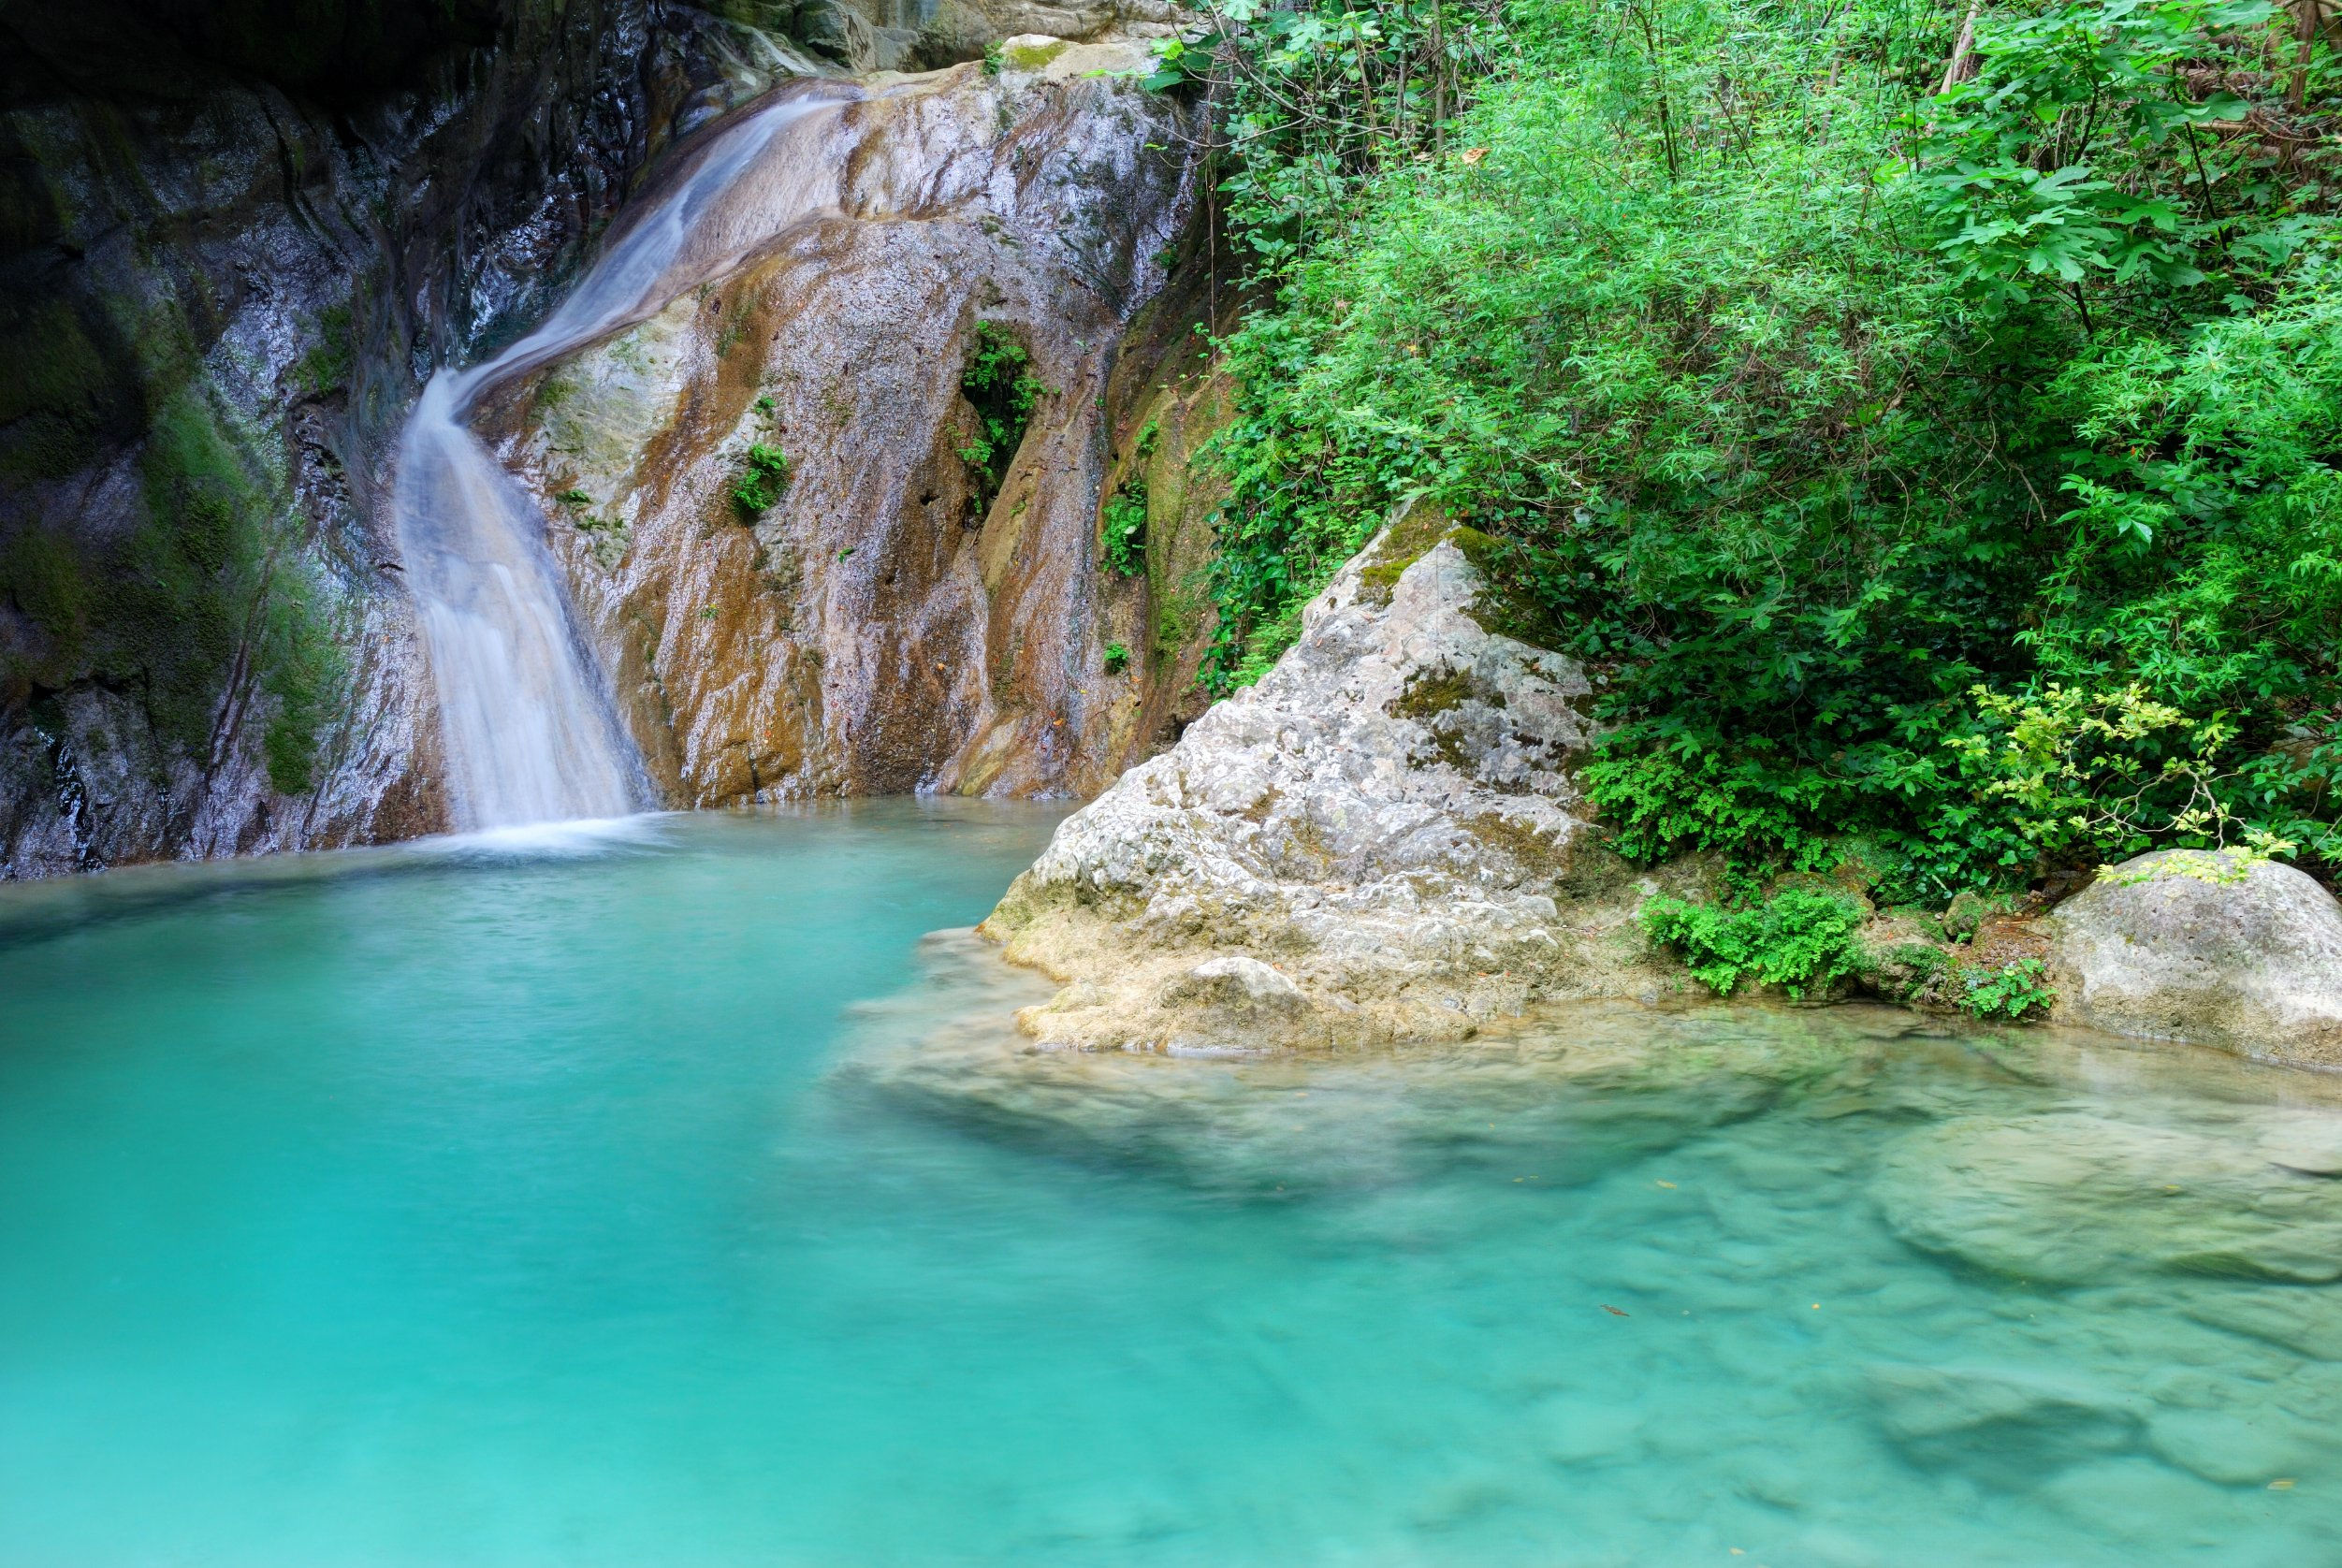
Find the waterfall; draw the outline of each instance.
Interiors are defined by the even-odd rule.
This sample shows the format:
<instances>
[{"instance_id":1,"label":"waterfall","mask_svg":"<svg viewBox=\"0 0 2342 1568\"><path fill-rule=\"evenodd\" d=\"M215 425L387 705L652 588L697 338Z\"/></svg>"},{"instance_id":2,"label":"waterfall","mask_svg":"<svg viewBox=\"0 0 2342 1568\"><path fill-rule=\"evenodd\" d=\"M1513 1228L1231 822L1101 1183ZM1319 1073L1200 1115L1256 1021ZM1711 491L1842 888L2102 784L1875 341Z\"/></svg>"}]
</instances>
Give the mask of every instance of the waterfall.
<instances>
[{"instance_id":1,"label":"waterfall","mask_svg":"<svg viewBox=\"0 0 2342 1568\"><path fill-rule=\"evenodd\" d=\"M695 279L720 269L783 222L822 205L843 160L818 155L790 159L785 199L755 201L749 212L728 211L723 196L785 132L816 117L834 122L851 91L828 84L795 91L718 134L691 167L647 204L543 325L495 356L466 370L442 370L428 383L400 440L392 501L395 522L424 633L442 716L452 817L459 831L624 815L651 804L647 775L577 625L546 544L544 511L464 423L480 392L501 380L541 365L659 308Z\"/></svg>"}]
</instances>

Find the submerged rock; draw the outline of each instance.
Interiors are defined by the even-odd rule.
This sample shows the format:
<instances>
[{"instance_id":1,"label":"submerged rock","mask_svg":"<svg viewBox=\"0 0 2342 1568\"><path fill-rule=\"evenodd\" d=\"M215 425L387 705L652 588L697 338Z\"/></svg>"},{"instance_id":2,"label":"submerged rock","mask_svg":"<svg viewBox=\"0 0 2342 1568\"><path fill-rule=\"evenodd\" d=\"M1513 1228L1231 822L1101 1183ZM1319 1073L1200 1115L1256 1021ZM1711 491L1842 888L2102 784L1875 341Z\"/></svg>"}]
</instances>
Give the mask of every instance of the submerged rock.
<instances>
[{"instance_id":1,"label":"submerged rock","mask_svg":"<svg viewBox=\"0 0 2342 1568\"><path fill-rule=\"evenodd\" d=\"M1909 1135L1882 1167L1876 1192L1889 1224L1907 1242L2000 1273L2040 1283L2086 1284L2145 1274L2195 1274L2310 1284L2342 1280L2342 1183L2300 1174L2268 1158L2258 1119L2231 1127L2209 1122L2191 1128L2151 1126L2071 1111L2035 1115L1955 1118Z\"/></svg>"},{"instance_id":2,"label":"submerged rock","mask_svg":"<svg viewBox=\"0 0 2342 1568\"><path fill-rule=\"evenodd\" d=\"M1023 1020L1044 1043L1084 1047L1251 1051L1462 1038L1537 999L1648 992L1668 982L1640 967L1644 945L1630 918L1637 896L1616 859L1593 843L1569 771L1587 745L1587 678L1576 662L1486 628L1485 584L1457 536L1420 523L1386 531L1305 610L1303 637L1258 684L1207 711L1169 753L1135 768L1066 824L984 925L1015 960L1079 983Z\"/></svg>"},{"instance_id":3,"label":"submerged rock","mask_svg":"<svg viewBox=\"0 0 2342 1568\"><path fill-rule=\"evenodd\" d=\"M2044 1472L2095 1455L2121 1452L2137 1445L2143 1423L2142 1402L2085 1379L2008 1368L1891 1366L1874 1369L1866 1380L1877 1417L1885 1434L1928 1468L1953 1465L2006 1484L2037 1480Z\"/></svg>"},{"instance_id":4,"label":"submerged rock","mask_svg":"<svg viewBox=\"0 0 2342 1568\"><path fill-rule=\"evenodd\" d=\"M2292 867L2228 852L2169 850L2140 857L2113 868L2055 912L2053 957L2067 1013L2075 1022L2122 1034L2190 1040L2278 1062L2342 1068L2342 907L2309 877Z\"/></svg>"}]
</instances>

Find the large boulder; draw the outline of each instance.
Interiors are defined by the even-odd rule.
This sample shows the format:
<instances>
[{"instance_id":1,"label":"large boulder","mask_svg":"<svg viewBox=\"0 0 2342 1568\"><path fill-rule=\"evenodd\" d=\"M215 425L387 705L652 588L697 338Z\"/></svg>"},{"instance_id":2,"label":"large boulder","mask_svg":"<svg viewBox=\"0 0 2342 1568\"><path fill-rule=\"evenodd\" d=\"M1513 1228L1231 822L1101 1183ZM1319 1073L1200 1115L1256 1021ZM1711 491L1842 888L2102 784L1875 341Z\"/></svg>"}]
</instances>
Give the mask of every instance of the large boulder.
<instances>
[{"instance_id":1,"label":"large boulder","mask_svg":"<svg viewBox=\"0 0 2342 1568\"><path fill-rule=\"evenodd\" d=\"M2087 890L2058 907L2052 922L2052 960L2068 1020L2113 1032L2215 1045L2264 1060L2342 1068L2342 906L2312 878L2294 868L2233 851L2168 850L2140 857L2106 871Z\"/></svg>"},{"instance_id":2,"label":"large boulder","mask_svg":"<svg viewBox=\"0 0 2342 1568\"><path fill-rule=\"evenodd\" d=\"M1642 973L1633 882L1581 820L1570 770L1587 744L1588 677L1574 661L1490 629L1489 587L1466 552L1472 538L1420 520L1385 531L1305 610L1303 637L1258 685L1212 707L1169 752L1133 769L1061 829L985 925L1012 957L1068 982L1055 1002L1024 1014L1026 1027L1046 1044L1209 1053L1462 1038L1541 998L1645 993L1666 981Z\"/></svg>"}]
</instances>

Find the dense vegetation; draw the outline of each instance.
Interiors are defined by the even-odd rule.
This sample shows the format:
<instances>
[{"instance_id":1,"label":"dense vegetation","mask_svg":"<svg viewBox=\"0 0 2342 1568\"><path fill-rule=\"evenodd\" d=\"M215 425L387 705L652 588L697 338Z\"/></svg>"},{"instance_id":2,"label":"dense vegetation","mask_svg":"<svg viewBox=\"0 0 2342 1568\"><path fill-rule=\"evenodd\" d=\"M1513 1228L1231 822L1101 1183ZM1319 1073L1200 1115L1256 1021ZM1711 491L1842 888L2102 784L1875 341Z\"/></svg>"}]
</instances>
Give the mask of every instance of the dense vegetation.
<instances>
[{"instance_id":1,"label":"dense vegetation","mask_svg":"<svg viewBox=\"0 0 2342 1568\"><path fill-rule=\"evenodd\" d=\"M2317 25L2259 0L1519 0L1511 5L1222 0L1210 38L1169 49L1156 85L1206 79L1225 107L1221 188L1261 305L1225 344L1241 410L1213 453L1232 482L1215 584L1222 623L1207 673L1222 688L1250 679L1291 640L1296 608L1399 504L1428 504L1478 531L1520 626L1597 671L1609 733L1585 779L1626 853L1641 861L1712 849L1744 875L1835 864L1851 835L1867 841L1887 896L1942 901L1962 887L2035 884L2158 844L2249 843L2330 872L2342 858L2334 800L2342 694L2342 274L2334 237L2335 57Z\"/></svg>"}]
</instances>

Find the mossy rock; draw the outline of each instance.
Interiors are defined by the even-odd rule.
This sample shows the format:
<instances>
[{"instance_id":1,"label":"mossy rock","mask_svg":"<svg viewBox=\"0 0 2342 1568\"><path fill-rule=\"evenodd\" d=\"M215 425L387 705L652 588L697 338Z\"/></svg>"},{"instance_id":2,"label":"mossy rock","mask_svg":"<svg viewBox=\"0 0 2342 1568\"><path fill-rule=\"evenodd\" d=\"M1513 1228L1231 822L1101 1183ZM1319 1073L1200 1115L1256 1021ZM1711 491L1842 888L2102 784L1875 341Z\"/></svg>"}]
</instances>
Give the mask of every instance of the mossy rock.
<instances>
[{"instance_id":1,"label":"mossy rock","mask_svg":"<svg viewBox=\"0 0 2342 1568\"><path fill-rule=\"evenodd\" d=\"M1071 46L1067 39L1051 39L1045 42L1011 41L1002 47L999 56L1005 67L1027 71L1039 71L1059 57Z\"/></svg>"},{"instance_id":2,"label":"mossy rock","mask_svg":"<svg viewBox=\"0 0 2342 1568\"><path fill-rule=\"evenodd\" d=\"M1360 598L1362 603L1377 608L1388 606L1399 579L1409 567L1455 531L1453 523L1440 507L1418 497L1403 503L1372 546L1373 559L1360 571Z\"/></svg>"}]
</instances>

